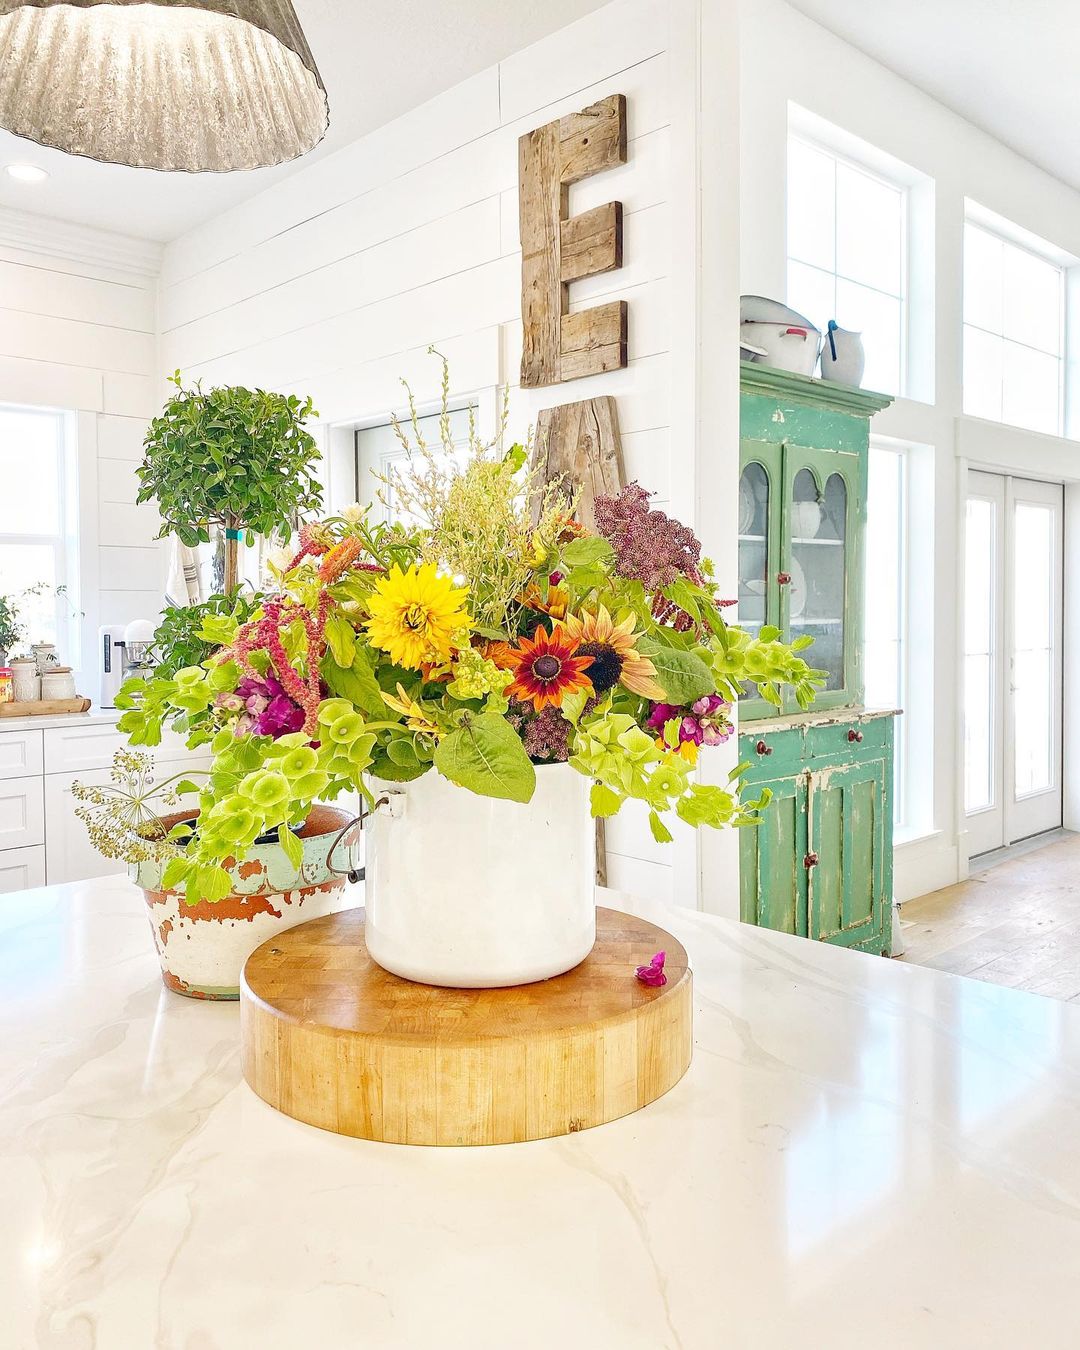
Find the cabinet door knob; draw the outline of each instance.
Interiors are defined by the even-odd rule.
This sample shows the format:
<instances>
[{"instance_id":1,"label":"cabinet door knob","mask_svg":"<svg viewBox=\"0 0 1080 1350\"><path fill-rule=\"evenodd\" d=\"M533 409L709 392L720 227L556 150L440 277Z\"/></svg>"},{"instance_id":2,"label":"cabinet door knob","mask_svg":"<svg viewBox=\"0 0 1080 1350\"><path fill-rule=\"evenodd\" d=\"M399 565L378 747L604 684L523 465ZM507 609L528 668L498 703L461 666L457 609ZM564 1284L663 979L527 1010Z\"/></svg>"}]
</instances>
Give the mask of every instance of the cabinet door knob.
<instances>
[{"instance_id":1,"label":"cabinet door knob","mask_svg":"<svg viewBox=\"0 0 1080 1350\"><path fill-rule=\"evenodd\" d=\"M763 740L757 740L755 748L757 755L771 755L774 749Z\"/></svg>"},{"instance_id":2,"label":"cabinet door knob","mask_svg":"<svg viewBox=\"0 0 1080 1350\"><path fill-rule=\"evenodd\" d=\"M817 852L810 852L805 855L803 862L805 868L808 870L818 865L819 859Z\"/></svg>"},{"instance_id":3,"label":"cabinet door knob","mask_svg":"<svg viewBox=\"0 0 1080 1350\"><path fill-rule=\"evenodd\" d=\"M779 572L777 575L777 581L779 585L784 586L790 584L791 580L790 574L783 572Z\"/></svg>"},{"instance_id":4,"label":"cabinet door knob","mask_svg":"<svg viewBox=\"0 0 1080 1350\"><path fill-rule=\"evenodd\" d=\"M848 733L848 738L849 742L860 743L863 741L863 734L861 730L851 729Z\"/></svg>"}]
</instances>

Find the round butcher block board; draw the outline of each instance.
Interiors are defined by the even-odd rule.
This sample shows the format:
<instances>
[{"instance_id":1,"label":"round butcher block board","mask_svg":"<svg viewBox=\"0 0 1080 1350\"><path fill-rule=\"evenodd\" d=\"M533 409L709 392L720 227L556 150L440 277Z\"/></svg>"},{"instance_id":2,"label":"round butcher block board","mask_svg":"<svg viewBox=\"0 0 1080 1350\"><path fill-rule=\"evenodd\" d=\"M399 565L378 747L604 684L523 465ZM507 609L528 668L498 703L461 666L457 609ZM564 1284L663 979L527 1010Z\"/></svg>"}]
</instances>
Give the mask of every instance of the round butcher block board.
<instances>
[{"instance_id":1,"label":"round butcher block board","mask_svg":"<svg viewBox=\"0 0 1080 1350\"><path fill-rule=\"evenodd\" d=\"M385 972L366 952L363 909L349 910L300 924L259 947L247 961L240 986L244 1078L261 1099L292 1117L324 1129L369 1140L426 1145L478 1145L517 1142L567 1134L622 1117L654 1101L678 1082L689 1065L692 1049L692 978L683 946L667 931L627 914L600 907L595 948L583 963L560 977L523 986L493 989L452 989L414 983ZM658 950L666 951L667 985L653 989L635 979L635 967L647 963Z\"/></svg>"}]
</instances>

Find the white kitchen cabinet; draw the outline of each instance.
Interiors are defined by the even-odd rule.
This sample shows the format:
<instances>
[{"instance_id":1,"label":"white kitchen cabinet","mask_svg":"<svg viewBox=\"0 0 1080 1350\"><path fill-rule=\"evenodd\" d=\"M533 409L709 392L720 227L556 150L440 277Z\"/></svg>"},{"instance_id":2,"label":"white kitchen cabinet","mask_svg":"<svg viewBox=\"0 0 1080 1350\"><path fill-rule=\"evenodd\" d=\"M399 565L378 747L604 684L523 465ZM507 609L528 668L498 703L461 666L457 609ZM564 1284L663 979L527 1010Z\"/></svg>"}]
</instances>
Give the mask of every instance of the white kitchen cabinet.
<instances>
[{"instance_id":1,"label":"white kitchen cabinet","mask_svg":"<svg viewBox=\"0 0 1080 1350\"><path fill-rule=\"evenodd\" d=\"M0 852L0 895L12 893L43 886L46 878L44 844L36 846L10 849Z\"/></svg>"},{"instance_id":2,"label":"white kitchen cabinet","mask_svg":"<svg viewBox=\"0 0 1080 1350\"><path fill-rule=\"evenodd\" d=\"M0 779L0 851L44 844L45 838L44 806L42 778L38 777Z\"/></svg>"},{"instance_id":3,"label":"white kitchen cabinet","mask_svg":"<svg viewBox=\"0 0 1080 1350\"><path fill-rule=\"evenodd\" d=\"M21 730L0 735L0 779L24 777L40 775L43 771L43 734L41 730Z\"/></svg>"}]
</instances>

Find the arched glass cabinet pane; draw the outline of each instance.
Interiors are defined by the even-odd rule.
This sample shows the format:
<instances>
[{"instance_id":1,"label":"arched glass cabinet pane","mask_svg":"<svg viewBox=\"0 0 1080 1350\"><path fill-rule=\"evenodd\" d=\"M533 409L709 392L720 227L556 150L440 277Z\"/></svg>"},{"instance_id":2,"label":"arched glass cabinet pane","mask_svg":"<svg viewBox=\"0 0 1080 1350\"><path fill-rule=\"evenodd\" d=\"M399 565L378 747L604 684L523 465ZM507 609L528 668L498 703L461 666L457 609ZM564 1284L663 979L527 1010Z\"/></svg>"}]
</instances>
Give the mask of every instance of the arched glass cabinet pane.
<instances>
[{"instance_id":1,"label":"arched glass cabinet pane","mask_svg":"<svg viewBox=\"0 0 1080 1350\"><path fill-rule=\"evenodd\" d=\"M844 688L845 606L847 559L848 494L846 481L839 472L829 475L822 493L811 470L801 469L794 478L791 511L792 551L789 590L789 619L792 638L806 634L814 638L814 645L803 654L811 666L827 671L827 691Z\"/></svg>"},{"instance_id":2,"label":"arched glass cabinet pane","mask_svg":"<svg viewBox=\"0 0 1080 1350\"><path fill-rule=\"evenodd\" d=\"M739 543L739 625L753 632L767 621L769 530L769 478L764 466L757 462L749 462L741 474L738 509Z\"/></svg>"}]
</instances>

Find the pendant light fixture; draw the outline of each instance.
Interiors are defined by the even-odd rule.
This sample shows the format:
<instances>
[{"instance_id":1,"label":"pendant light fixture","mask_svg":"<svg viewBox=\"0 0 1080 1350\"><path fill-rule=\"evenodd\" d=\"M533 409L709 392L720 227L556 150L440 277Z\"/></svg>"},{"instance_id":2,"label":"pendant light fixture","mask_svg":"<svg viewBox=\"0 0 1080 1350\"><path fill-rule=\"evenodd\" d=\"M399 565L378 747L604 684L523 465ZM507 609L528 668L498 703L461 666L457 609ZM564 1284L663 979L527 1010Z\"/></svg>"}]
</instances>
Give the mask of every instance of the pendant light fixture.
<instances>
[{"instance_id":1,"label":"pendant light fixture","mask_svg":"<svg viewBox=\"0 0 1080 1350\"><path fill-rule=\"evenodd\" d=\"M329 123L325 88L290 0L9 0L0 0L0 127L42 145L105 162L163 170L228 172L274 165L303 155L321 140Z\"/></svg>"}]
</instances>

